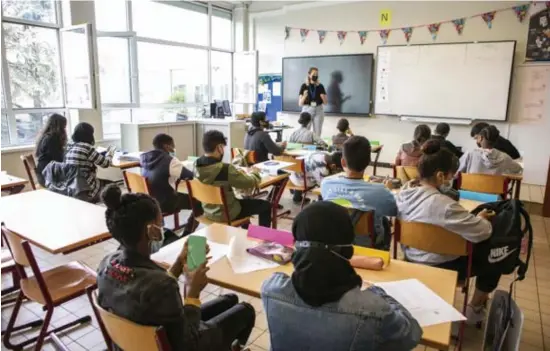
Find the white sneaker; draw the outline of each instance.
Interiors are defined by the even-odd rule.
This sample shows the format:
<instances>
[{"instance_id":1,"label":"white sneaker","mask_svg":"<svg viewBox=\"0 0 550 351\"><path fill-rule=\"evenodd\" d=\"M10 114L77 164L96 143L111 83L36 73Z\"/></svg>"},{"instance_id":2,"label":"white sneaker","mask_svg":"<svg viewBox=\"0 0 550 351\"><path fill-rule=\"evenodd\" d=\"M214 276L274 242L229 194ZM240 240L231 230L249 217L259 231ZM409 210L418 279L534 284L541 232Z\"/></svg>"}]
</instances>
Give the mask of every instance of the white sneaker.
<instances>
[{"instance_id":1,"label":"white sneaker","mask_svg":"<svg viewBox=\"0 0 550 351\"><path fill-rule=\"evenodd\" d=\"M465 322L469 325L476 325L481 323L485 321L486 315L486 310L484 306L475 307L469 304L468 303L466 311L466 315L467 321Z\"/></svg>"}]
</instances>

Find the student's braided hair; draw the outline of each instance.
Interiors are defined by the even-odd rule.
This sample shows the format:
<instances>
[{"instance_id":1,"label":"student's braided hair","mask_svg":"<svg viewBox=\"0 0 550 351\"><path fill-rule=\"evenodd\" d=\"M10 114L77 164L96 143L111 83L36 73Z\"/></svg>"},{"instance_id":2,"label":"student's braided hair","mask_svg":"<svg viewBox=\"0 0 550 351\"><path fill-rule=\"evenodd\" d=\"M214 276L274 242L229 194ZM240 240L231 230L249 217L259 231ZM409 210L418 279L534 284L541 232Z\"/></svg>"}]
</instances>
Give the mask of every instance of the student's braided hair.
<instances>
[{"instance_id":1,"label":"student's braided hair","mask_svg":"<svg viewBox=\"0 0 550 351\"><path fill-rule=\"evenodd\" d=\"M106 187L101 195L102 200L107 207L105 214L107 227L114 238L127 248L134 248L138 243L147 223L155 220L160 212L160 209L157 201L148 195L139 193L129 193L122 195L120 188L116 184L111 184Z\"/></svg>"}]
</instances>

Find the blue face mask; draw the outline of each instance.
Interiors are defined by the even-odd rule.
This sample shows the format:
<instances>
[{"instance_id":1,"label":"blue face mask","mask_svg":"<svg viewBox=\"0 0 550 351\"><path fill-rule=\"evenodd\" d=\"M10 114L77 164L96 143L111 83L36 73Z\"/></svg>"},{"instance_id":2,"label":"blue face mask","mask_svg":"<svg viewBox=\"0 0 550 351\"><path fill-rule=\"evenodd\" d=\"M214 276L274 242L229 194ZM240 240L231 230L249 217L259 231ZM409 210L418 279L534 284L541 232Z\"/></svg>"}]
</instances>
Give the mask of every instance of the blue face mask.
<instances>
[{"instance_id":1,"label":"blue face mask","mask_svg":"<svg viewBox=\"0 0 550 351\"><path fill-rule=\"evenodd\" d=\"M176 149L175 149L172 151L168 153L173 157L177 156L176 155Z\"/></svg>"},{"instance_id":2,"label":"blue face mask","mask_svg":"<svg viewBox=\"0 0 550 351\"><path fill-rule=\"evenodd\" d=\"M149 229L149 244L150 254L154 254L160 250L163 244L164 240L164 232L163 228L160 227L155 225L150 225L148 231ZM152 231L157 231L157 232L153 234Z\"/></svg>"}]
</instances>

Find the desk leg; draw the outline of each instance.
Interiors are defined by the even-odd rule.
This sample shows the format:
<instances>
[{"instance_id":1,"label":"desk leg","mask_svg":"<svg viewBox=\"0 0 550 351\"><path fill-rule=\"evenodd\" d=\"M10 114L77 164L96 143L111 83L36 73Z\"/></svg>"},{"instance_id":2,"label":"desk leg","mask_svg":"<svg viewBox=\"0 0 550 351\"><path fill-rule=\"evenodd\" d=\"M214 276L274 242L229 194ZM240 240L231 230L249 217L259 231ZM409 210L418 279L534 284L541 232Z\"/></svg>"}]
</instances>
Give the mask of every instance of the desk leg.
<instances>
[{"instance_id":1,"label":"desk leg","mask_svg":"<svg viewBox=\"0 0 550 351\"><path fill-rule=\"evenodd\" d=\"M521 181L519 180L515 180L515 184L514 199L515 199L519 200L520 198Z\"/></svg>"},{"instance_id":2,"label":"desk leg","mask_svg":"<svg viewBox=\"0 0 550 351\"><path fill-rule=\"evenodd\" d=\"M291 212L289 211L285 211L279 215L278 210L278 205L286 187L287 181L288 183L288 178L285 178L278 183L274 185L273 194L273 198L271 199L272 207L272 228L277 229L277 221L278 217Z\"/></svg>"}]
</instances>

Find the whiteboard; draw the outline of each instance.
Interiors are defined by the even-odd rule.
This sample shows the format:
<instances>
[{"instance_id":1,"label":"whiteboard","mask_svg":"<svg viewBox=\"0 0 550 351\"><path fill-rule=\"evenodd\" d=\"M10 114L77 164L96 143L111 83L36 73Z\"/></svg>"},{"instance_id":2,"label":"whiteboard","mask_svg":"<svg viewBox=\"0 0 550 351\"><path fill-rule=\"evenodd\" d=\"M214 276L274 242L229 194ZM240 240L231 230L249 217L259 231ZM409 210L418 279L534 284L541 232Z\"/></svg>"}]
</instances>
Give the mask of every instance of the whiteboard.
<instances>
[{"instance_id":1,"label":"whiteboard","mask_svg":"<svg viewBox=\"0 0 550 351\"><path fill-rule=\"evenodd\" d=\"M506 120L515 47L516 41L504 41L500 42L437 44L401 46L387 46L378 48L375 107L375 114L445 118L476 119L502 121Z\"/></svg>"},{"instance_id":2,"label":"whiteboard","mask_svg":"<svg viewBox=\"0 0 550 351\"><path fill-rule=\"evenodd\" d=\"M258 58L257 51L248 51L246 52L236 52L233 56L233 72L234 86L233 93L234 91L233 102L236 103L242 103L255 104L257 100L258 65Z\"/></svg>"}]
</instances>

